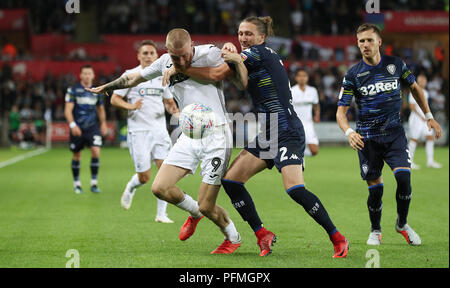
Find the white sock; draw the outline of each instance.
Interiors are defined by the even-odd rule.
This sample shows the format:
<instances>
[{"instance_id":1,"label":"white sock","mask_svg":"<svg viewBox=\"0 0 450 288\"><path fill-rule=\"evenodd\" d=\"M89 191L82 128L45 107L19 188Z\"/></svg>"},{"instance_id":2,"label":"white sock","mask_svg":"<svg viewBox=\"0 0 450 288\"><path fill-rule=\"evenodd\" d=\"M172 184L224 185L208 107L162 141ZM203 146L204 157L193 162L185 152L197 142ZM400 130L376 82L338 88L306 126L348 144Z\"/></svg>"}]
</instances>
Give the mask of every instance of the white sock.
<instances>
[{"instance_id":1,"label":"white sock","mask_svg":"<svg viewBox=\"0 0 450 288\"><path fill-rule=\"evenodd\" d=\"M159 199L157 199L157 216L166 216L166 214L167 202L163 200Z\"/></svg>"},{"instance_id":2,"label":"white sock","mask_svg":"<svg viewBox=\"0 0 450 288\"><path fill-rule=\"evenodd\" d=\"M129 181L127 185L128 189L129 192L133 191L133 189L138 188L144 184L139 181L139 179L138 174L134 174L130 181Z\"/></svg>"},{"instance_id":3,"label":"white sock","mask_svg":"<svg viewBox=\"0 0 450 288\"><path fill-rule=\"evenodd\" d=\"M193 198L187 194L184 194L185 197L184 198L180 203L176 204L177 207L190 213L193 218L198 218L202 216L202 214L200 213L197 201L193 200Z\"/></svg>"},{"instance_id":4,"label":"white sock","mask_svg":"<svg viewBox=\"0 0 450 288\"><path fill-rule=\"evenodd\" d=\"M97 179L91 179L91 186L97 185L98 183Z\"/></svg>"},{"instance_id":5,"label":"white sock","mask_svg":"<svg viewBox=\"0 0 450 288\"><path fill-rule=\"evenodd\" d=\"M228 240L229 240L234 244L239 243L241 240L238 232L237 231L233 222L230 218L229 220L229 224L222 230L222 232Z\"/></svg>"},{"instance_id":6,"label":"white sock","mask_svg":"<svg viewBox=\"0 0 450 288\"><path fill-rule=\"evenodd\" d=\"M410 159L413 164L414 162L413 160L415 152L417 146L417 142L410 140L409 143L409 149Z\"/></svg>"},{"instance_id":7,"label":"white sock","mask_svg":"<svg viewBox=\"0 0 450 288\"><path fill-rule=\"evenodd\" d=\"M76 180L75 182L74 180L74 187L80 186L81 188L81 181L80 180Z\"/></svg>"},{"instance_id":8,"label":"white sock","mask_svg":"<svg viewBox=\"0 0 450 288\"><path fill-rule=\"evenodd\" d=\"M432 140L427 140L425 146L427 158L427 163L431 163L434 162L434 141Z\"/></svg>"}]
</instances>

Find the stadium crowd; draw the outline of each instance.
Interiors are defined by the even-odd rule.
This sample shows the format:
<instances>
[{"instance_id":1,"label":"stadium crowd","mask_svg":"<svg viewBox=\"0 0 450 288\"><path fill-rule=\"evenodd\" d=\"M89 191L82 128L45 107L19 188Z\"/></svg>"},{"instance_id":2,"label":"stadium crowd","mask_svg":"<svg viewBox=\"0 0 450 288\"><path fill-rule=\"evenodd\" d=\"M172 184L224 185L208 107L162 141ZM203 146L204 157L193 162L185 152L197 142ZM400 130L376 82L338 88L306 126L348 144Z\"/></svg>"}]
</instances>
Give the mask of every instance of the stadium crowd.
<instances>
[{"instance_id":1,"label":"stadium crowd","mask_svg":"<svg viewBox=\"0 0 450 288\"><path fill-rule=\"evenodd\" d=\"M268 15L268 1L260 0L245 1L217 0L194 0L182 1L184 5L176 5L181 1L174 0L141 1L133 0L128 1L120 0L106 1L102 0L97 3L99 33L130 33L163 34L182 20L193 34L234 34L241 19L250 15ZM361 0L340 1L334 0L304 0L300 1L290 0L289 5L292 46L288 55L279 49L279 55L289 63L288 70L292 85L294 85L294 74L302 61L326 61L333 60L344 63L353 63L361 59L357 46L340 47L333 49L316 46L300 39L298 35L317 35L352 34L354 29L361 21ZM77 81L77 75L68 74L55 76L48 74L42 82L34 82L29 78L15 78L7 61L12 58L19 60L28 60L34 58L25 51L15 50L6 40L2 38L2 59L5 63L0 72L0 114L3 118L8 112L10 123L10 139L16 141L20 123L34 123L36 130L26 134L37 142L43 142L42 135L44 120L64 121L64 98L66 89ZM425 73L429 81L430 103L433 112L444 114L448 89L440 73L443 60L441 51L438 46L434 51L389 46L384 48L386 54L399 56L406 60L414 74ZM10 8L31 7L30 12L33 33L53 33L74 34L76 22L75 16L48 9L47 5L61 5L65 1L53 0L45 1L3 0L0 8ZM343 76L349 67L345 64L326 68L315 66L309 70L310 78L309 85L318 88L321 109L321 121L335 121L335 116L340 86ZM252 104L247 94L226 83L225 95L227 99L227 108L230 113L246 113L252 110ZM382 9L421 9L432 10L445 8L445 1L437 0L423 2L414 0L381 1ZM105 101L108 121L126 121L126 113L115 108ZM95 83L105 83L119 76L120 70L117 75L97 75ZM406 101L402 120L407 120L409 109ZM354 119L356 111L352 106L350 119ZM321 21L313 21L320 17Z\"/></svg>"}]
</instances>

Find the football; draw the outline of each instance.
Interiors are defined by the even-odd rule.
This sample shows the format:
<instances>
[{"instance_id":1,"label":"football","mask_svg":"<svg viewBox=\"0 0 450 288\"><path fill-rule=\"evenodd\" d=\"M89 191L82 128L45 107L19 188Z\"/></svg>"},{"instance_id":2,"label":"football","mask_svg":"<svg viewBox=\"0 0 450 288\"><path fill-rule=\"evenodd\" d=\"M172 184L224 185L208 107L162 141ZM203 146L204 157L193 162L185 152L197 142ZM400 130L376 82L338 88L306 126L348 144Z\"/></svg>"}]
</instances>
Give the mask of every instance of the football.
<instances>
[{"instance_id":1,"label":"football","mask_svg":"<svg viewBox=\"0 0 450 288\"><path fill-rule=\"evenodd\" d=\"M210 107L202 104L196 103L185 106L180 114L179 121L179 125L183 133L189 137L194 139L198 139L202 138L206 136L213 130L215 123L215 114Z\"/></svg>"}]
</instances>

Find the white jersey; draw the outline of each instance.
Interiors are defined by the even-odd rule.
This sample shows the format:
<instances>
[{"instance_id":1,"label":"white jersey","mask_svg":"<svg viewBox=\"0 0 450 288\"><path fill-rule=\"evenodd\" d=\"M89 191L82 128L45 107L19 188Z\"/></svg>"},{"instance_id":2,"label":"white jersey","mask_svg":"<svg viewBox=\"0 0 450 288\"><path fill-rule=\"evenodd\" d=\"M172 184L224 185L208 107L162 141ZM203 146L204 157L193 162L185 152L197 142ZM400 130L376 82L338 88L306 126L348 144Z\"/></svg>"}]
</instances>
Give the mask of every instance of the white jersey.
<instances>
[{"instance_id":1,"label":"white jersey","mask_svg":"<svg viewBox=\"0 0 450 288\"><path fill-rule=\"evenodd\" d=\"M226 113L223 89L223 81L213 83L205 81L195 80L183 74L176 74L171 77L170 81L169 90L173 95L178 104L180 111L186 106L193 103L200 103L208 106L216 113L216 125L221 125L229 122ZM225 63L221 55L221 50L213 45L202 45L194 47L194 54L191 67L215 67ZM170 55L166 53L153 63L141 71L141 76L146 79L152 79L159 76L162 76L165 70L170 68L173 64Z\"/></svg>"},{"instance_id":2,"label":"white jersey","mask_svg":"<svg viewBox=\"0 0 450 288\"><path fill-rule=\"evenodd\" d=\"M299 117L302 122L313 122L312 105L315 104L319 104L319 99L317 89L314 87L306 85L305 90L306 91L302 91L298 85L294 85L291 90L293 101L293 106L296 113Z\"/></svg>"},{"instance_id":3,"label":"white jersey","mask_svg":"<svg viewBox=\"0 0 450 288\"><path fill-rule=\"evenodd\" d=\"M419 115L425 118L425 116L419 105L417 103L411 93L409 93L409 95L408 100L409 104L413 104L415 105L415 109ZM422 89L425 97L425 99L428 103L429 95L428 90ZM411 112L410 117L416 117L420 120L421 120L419 116L414 112Z\"/></svg>"},{"instance_id":4,"label":"white jersey","mask_svg":"<svg viewBox=\"0 0 450 288\"><path fill-rule=\"evenodd\" d=\"M165 108L162 99L168 99L173 98L169 91L162 86L162 77L157 77L157 78L141 83L135 87L123 89L115 90L114 93L122 97L127 96L129 103L134 103L143 98L142 108L138 110L128 110L128 131L130 132L166 129ZM139 65L139 66L126 71L123 75L135 73L144 69Z\"/></svg>"}]
</instances>

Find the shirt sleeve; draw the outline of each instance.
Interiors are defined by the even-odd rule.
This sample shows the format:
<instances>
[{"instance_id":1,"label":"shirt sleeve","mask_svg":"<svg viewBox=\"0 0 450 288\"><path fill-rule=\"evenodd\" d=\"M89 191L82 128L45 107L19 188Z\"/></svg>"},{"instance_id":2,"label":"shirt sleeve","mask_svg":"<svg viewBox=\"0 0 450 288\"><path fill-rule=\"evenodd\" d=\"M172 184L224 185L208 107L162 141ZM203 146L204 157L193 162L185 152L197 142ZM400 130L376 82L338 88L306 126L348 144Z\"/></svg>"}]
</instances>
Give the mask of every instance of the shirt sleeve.
<instances>
[{"instance_id":1,"label":"shirt sleeve","mask_svg":"<svg viewBox=\"0 0 450 288\"><path fill-rule=\"evenodd\" d=\"M338 105L339 106L350 106L355 90L355 86L353 78L349 70L343 79L339 96Z\"/></svg>"},{"instance_id":2,"label":"shirt sleeve","mask_svg":"<svg viewBox=\"0 0 450 288\"><path fill-rule=\"evenodd\" d=\"M97 106L102 106L103 104L103 94L93 94L96 95L98 97Z\"/></svg>"},{"instance_id":3,"label":"shirt sleeve","mask_svg":"<svg viewBox=\"0 0 450 288\"><path fill-rule=\"evenodd\" d=\"M150 80L163 75L162 72L163 64L162 60L166 54L165 54L162 56L150 65L143 69L140 73L143 78L147 80Z\"/></svg>"},{"instance_id":4,"label":"shirt sleeve","mask_svg":"<svg viewBox=\"0 0 450 288\"><path fill-rule=\"evenodd\" d=\"M313 87L313 96L312 103L314 104L318 104L319 102L318 92L317 89Z\"/></svg>"},{"instance_id":5,"label":"shirt sleeve","mask_svg":"<svg viewBox=\"0 0 450 288\"><path fill-rule=\"evenodd\" d=\"M207 57L207 63L208 67L216 67L224 63L224 61L221 55L222 54L220 49L215 46L211 45L208 52Z\"/></svg>"},{"instance_id":6,"label":"shirt sleeve","mask_svg":"<svg viewBox=\"0 0 450 288\"><path fill-rule=\"evenodd\" d=\"M164 98L162 99L173 99L173 95L170 91L167 85L164 89L162 97Z\"/></svg>"},{"instance_id":7,"label":"shirt sleeve","mask_svg":"<svg viewBox=\"0 0 450 288\"><path fill-rule=\"evenodd\" d=\"M403 81L408 87L415 83L415 77L406 64L402 59L401 62L401 81Z\"/></svg>"},{"instance_id":8,"label":"shirt sleeve","mask_svg":"<svg viewBox=\"0 0 450 288\"><path fill-rule=\"evenodd\" d=\"M246 67L253 67L257 65L260 60L260 56L259 51L255 48L250 48L243 50L240 54Z\"/></svg>"},{"instance_id":9,"label":"shirt sleeve","mask_svg":"<svg viewBox=\"0 0 450 288\"><path fill-rule=\"evenodd\" d=\"M72 87L68 87L67 90L65 97L65 102L74 103L75 103L75 95L74 95Z\"/></svg>"}]
</instances>

